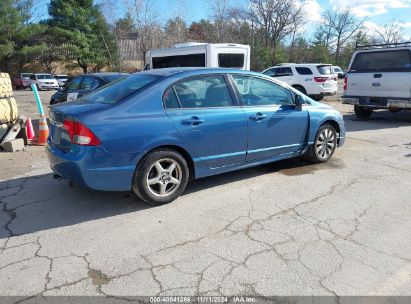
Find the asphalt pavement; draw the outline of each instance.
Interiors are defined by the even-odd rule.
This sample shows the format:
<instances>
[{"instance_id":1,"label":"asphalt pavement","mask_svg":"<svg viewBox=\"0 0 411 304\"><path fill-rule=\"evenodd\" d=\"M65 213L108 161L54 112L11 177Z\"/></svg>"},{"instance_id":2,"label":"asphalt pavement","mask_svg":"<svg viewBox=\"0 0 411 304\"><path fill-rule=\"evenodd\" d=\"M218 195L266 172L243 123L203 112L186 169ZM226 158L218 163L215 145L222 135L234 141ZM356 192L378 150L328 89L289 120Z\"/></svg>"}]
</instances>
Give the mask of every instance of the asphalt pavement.
<instances>
[{"instance_id":1,"label":"asphalt pavement","mask_svg":"<svg viewBox=\"0 0 411 304\"><path fill-rule=\"evenodd\" d=\"M116 297L167 295L264 295L339 295L411 295L411 112L393 114L386 112L377 113L368 120L355 120L350 108L344 107L345 120L348 132L345 146L337 150L331 162L317 165L298 160L289 160L198 180L190 184L185 194L171 204L151 208L130 193L119 192L109 193L94 191L53 179L42 147L31 147L20 155L0 154L0 167L5 168L0 184L0 295L30 297L34 295L108 295ZM25 162L26 165L13 171L9 164Z\"/></svg>"}]
</instances>

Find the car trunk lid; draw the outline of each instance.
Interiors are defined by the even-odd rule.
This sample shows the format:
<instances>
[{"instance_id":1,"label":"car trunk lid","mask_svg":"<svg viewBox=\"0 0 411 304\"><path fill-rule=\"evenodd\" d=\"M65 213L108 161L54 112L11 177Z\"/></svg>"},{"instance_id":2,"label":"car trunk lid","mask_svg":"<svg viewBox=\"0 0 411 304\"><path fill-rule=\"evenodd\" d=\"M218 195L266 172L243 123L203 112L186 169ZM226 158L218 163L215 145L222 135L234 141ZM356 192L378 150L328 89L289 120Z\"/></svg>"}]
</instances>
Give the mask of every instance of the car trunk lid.
<instances>
[{"instance_id":1,"label":"car trunk lid","mask_svg":"<svg viewBox=\"0 0 411 304\"><path fill-rule=\"evenodd\" d=\"M107 108L109 106L108 104L96 103L80 101L70 102L53 106L50 107L49 117L50 119L50 139L52 144L61 150L65 152L71 151L72 143L68 132L63 123L67 120L73 120L82 121L82 118L88 113L98 111L98 110Z\"/></svg>"}]
</instances>

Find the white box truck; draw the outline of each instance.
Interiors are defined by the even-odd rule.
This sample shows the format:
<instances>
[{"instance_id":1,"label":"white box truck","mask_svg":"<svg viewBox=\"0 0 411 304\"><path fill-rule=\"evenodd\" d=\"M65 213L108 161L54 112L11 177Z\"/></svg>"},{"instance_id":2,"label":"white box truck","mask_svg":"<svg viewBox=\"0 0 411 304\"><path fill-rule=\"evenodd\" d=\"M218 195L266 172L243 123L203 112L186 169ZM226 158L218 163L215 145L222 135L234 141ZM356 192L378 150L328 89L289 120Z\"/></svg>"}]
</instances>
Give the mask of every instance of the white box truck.
<instances>
[{"instance_id":1,"label":"white box truck","mask_svg":"<svg viewBox=\"0 0 411 304\"><path fill-rule=\"evenodd\" d=\"M250 46L239 44L221 43L217 44L207 43L196 43L192 42L190 43L178 44L171 48L159 49L155 49L151 50L146 53L144 70L177 67L216 67L233 68L245 70L250 70Z\"/></svg>"}]
</instances>

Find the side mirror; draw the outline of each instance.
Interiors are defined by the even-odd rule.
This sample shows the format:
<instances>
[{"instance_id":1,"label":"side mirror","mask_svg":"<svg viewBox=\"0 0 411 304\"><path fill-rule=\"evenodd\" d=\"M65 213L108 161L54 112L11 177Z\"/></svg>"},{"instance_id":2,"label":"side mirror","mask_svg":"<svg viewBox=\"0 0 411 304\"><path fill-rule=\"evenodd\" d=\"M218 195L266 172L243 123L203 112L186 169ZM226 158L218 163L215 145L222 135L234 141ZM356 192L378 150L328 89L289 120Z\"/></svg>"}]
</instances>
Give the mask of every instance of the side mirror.
<instances>
[{"instance_id":1,"label":"side mirror","mask_svg":"<svg viewBox=\"0 0 411 304\"><path fill-rule=\"evenodd\" d=\"M302 96L298 94L296 94L295 97L294 102L295 100L295 105L298 106L299 106L303 105L304 101Z\"/></svg>"}]
</instances>

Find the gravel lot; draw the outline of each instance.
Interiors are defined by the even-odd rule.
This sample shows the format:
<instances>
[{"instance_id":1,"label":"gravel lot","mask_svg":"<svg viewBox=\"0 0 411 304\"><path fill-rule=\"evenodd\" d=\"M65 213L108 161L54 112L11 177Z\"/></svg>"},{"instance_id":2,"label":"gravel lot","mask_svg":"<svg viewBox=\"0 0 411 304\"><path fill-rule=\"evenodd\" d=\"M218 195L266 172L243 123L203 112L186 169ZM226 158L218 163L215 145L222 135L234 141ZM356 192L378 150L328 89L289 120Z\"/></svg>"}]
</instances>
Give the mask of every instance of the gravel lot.
<instances>
[{"instance_id":1,"label":"gravel lot","mask_svg":"<svg viewBox=\"0 0 411 304\"><path fill-rule=\"evenodd\" d=\"M24 152L0 154L0 269L0 295L15 295L27 297L34 295L110 295L120 298L135 295L336 295L411 295L411 112L393 114L382 111L365 121L358 121L353 116L351 106L340 105L338 96L324 100L344 113L348 132L345 146L337 150L332 161L318 166L296 160L290 160L194 181L183 196L171 204L153 208L140 201L131 193L104 193L78 187L69 187L67 182L54 180L49 170L43 147L29 147ZM30 91L20 91L15 94L22 113L37 118L36 108ZM47 105L52 92L41 92L43 103Z\"/></svg>"}]
</instances>

